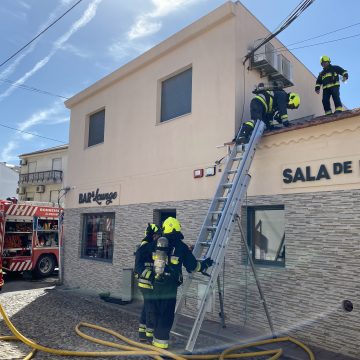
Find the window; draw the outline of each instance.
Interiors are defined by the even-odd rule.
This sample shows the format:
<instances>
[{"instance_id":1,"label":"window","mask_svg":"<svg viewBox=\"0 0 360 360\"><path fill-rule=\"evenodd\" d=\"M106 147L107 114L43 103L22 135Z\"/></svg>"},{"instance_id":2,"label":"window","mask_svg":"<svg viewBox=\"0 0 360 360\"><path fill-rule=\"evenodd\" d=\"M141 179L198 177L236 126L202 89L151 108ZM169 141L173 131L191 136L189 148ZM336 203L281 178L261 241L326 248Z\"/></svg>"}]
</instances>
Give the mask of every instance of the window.
<instances>
[{"instance_id":1,"label":"window","mask_svg":"<svg viewBox=\"0 0 360 360\"><path fill-rule=\"evenodd\" d=\"M82 257L97 260L107 261L111 262L113 257L114 237L115 213L98 213L96 214L84 214L83 216Z\"/></svg>"},{"instance_id":2,"label":"window","mask_svg":"<svg viewBox=\"0 0 360 360\"><path fill-rule=\"evenodd\" d=\"M56 159L52 159L52 170L57 170L61 171L62 169L62 159L60 158L54 158Z\"/></svg>"},{"instance_id":3,"label":"window","mask_svg":"<svg viewBox=\"0 0 360 360\"><path fill-rule=\"evenodd\" d=\"M88 140L88 147L104 142L104 138L105 116L105 110L101 110L101 111L95 113L91 115L90 115L89 119Z\"/></svg>"},{"instance_id":4,"label":"window","mask_svg":"<svg viewBox=\"0 0 360 360\"><path fill-rule=\"evenodd\" d=\"M190 68L166 80L162 81L161 86L161 110L160 123L174 118L191 112L192 84L192 68Z\"/></svg>"},{"instance_id":5,"label":"window","mask_svg":"<svg viewBox=\"0 0 360 360\"><path fill-rule=\"evenodd\" d=\"M284 206L262 206L260 207L252 207L248 208L248 239L252 249L252 254L254 262L260 264L267 264L285 266L285 229Z\"/></svg>"},{"instance_id":6,"label":"window","mask_svg":"<svg viewBox=\"0 0 360 360\"><path fill-rule=\"evenodd\" d=\"M36 172L37 162L35 161L33 162L29 162L28 165L28 173L34 173Z\"/></svg>"},{"instance_id":7,"label":"window","mask_svg":"<svg viewBox=\"0 0 360 360\"><path fill-rule=\"evenodd\" d=\"M163 222L169 217L173 217L176 218L176 210L174 209L156 209L158 210L154 210L154 216L153 214L154 219L154 223L161 227Z\"/></svg>"},{"instance_id":8,"label":"window","mask_svg":"<svg viewBox=\"0 0 360 360\"><path fill-rule=\"evenodd\" d=\"M34 197L35 193L31 192L27 192L26 195L26 201L34 201Z\"/></svg>"}]
</instances>

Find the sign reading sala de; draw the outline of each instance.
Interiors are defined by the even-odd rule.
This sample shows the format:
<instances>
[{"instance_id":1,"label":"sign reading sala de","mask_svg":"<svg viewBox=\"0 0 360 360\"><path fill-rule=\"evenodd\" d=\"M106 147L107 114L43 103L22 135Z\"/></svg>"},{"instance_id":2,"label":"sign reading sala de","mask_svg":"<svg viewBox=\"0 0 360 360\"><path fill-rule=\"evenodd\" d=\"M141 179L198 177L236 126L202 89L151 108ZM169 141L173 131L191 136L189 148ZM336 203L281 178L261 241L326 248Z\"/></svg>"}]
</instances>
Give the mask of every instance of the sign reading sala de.
<instances>
[{"instance_id":1,"label":"sign reading sala de","mask_svg":"<svg viewBox=\"0 0 360 360\"><path fill-rule=\"evenodd\" d=\"M295 183L299 181L304 182L316 181L324 179L328 180L332 178L333 176L341 174L349 174L353 172L352 167L352 161L347 161L343 162L335 162L330 165L321 164L317 167L306 166L305 168L298 167L294 170L290 168L283 169L283 182L286 184Z\"/></svg>"},{"instance_id":2,"label":"sign reading sala de","mask_svg":"<svg viewBox=\"0 0 360 360\"><path fill-rule=\"evenodd\" d=\"M110 203L117 198L117 192L101 193L99 192L99 188L97 188L96 191L89 192L85 193L80 193L79 196L79 204L95 202L99 205L101 205L104 200L106 205L112 204Z\"/></svg>"}]
</instances>

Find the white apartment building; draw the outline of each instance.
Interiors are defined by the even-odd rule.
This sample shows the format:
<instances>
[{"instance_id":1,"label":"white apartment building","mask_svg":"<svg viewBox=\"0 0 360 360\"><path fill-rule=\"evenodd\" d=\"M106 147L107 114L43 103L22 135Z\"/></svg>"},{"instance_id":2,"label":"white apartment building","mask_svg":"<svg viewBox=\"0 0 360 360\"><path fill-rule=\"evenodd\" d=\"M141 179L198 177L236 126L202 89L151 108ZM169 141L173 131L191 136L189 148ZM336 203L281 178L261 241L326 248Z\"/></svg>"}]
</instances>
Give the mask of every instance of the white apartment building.
<instances>
[{"instance_id":1,"label":"white apartment building","mask_svg":"<svg viewBox=\"0 0 360 360\"><path fill-rule=\"evenodd\" d=\"M25 154L20 155L20 168L18 194L19 200L49 202L58 203L59 190L63 188L64 171L67 165L68 149L68 145L62 145L56 147L40 150ZM63 203L63 197L60 202Z\"/></svg>"}]
</instances>

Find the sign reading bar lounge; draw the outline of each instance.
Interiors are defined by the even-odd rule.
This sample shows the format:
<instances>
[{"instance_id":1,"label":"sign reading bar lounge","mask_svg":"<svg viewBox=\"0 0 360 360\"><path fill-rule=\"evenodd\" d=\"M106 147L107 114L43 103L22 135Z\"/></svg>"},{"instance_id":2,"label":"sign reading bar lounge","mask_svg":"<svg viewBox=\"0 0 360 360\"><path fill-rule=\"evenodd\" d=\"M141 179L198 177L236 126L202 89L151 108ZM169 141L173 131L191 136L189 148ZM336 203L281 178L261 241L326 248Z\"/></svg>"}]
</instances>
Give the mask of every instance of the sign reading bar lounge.
<instances>
[{"instance_id":1,"label":"sign reading bar lounge","mask_svg":"<svg viewBox=\"0 0 360 360\"><path fill-rule=\"evenodd\" d=\"M353 161L345 161L343 162L335 162L331 164L321 164L317 166L311 166L297 167L296 169L286 168L283 171L283 183L287 184L299 182L309 182L318 181L323 179L328 180L332 179L334 176L342 174L349 174L353 173Z\"/></svg>"},{"instance_id":2,"label":"sign reading bar lounge","mask_svg":"<svg viewBox=\"0 0 360 360\"><path fill-rule=\"evenodd\" d=\"M115 192L100 193L99 188L97 188L96 191L88 192L79 194L79 204L95 202L99 205L102 205L102 202L105 201L105 204L108 205L112 203L112 201L116 199L118 194Z\"/></svg>"}]
</instances>

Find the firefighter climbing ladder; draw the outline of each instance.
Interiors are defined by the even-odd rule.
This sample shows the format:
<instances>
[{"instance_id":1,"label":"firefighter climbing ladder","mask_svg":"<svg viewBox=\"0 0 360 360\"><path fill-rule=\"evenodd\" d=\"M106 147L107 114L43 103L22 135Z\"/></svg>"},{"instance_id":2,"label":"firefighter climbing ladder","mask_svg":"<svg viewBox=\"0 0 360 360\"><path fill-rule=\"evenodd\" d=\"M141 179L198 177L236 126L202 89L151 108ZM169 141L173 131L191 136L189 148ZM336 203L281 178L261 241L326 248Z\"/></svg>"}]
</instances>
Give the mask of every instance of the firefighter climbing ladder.
<instances>
[{"instance_id":1,"label":"firefighter climbing ladder","mask_svg":"<svg viewBox=\"0 0 360 360\"><path fill-rule=\"evenodd\" d=\"M219 276L222 267L227 246L234 228L235 222L238 221L238 211L244 201L250 179L248 172L250 167L255 153L256 147L262 136L265 126L262 121L257 121L249 143L245 145L235 145L230 154L226 166L202 227L194 248L193 253L197 259L209 257L214 260L214 264L209 270L209 277L201 279L204 284L205 289L200 302L198 311L193 323L191 332L186 345L186 350L192 351L195 345L206 311L212 293L217 283L219 290L219 294L222 322L224 326L224 317ZM176 318L174 324L174 329L178 322L179 316L184 315L184 310L186 298L191 296L190 286L195 276L197 280L200 275L192 275L188 277L183 286L176 309ZM260 285L252 261L250 261L255 277L261 298L272 333L274 334L272 323ZM246 241L242 240L248 253Z\"/></svg>"}]
</instances>

